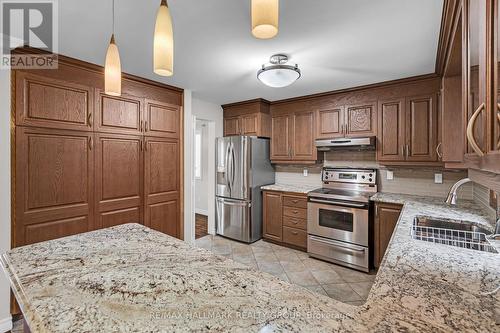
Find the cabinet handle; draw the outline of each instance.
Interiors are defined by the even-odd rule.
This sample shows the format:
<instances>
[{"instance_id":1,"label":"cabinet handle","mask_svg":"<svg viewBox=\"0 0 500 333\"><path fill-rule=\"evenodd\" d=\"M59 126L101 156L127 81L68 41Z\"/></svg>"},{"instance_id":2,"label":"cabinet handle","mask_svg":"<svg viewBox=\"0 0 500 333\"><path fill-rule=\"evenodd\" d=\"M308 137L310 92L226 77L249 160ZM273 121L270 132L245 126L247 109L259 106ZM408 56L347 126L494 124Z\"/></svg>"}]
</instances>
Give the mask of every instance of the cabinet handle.
<instances>
[{"instance_id":1,"label":"cabinet handle","mask_svg":"<svg viewBox=\"0 0 500 333\"><path fill-rule=\"evenodd\" d=\"M89 151L90 150L94 149L93 148L93 139L91 135L88 140Z\"/></svg>"},{"instance_id":2,"label":"cabinet handle","mask_svg":"<svg viewBox=\"0 0 500 333\"><path fill-rule=\"evenodd\" d=\"M145 140L144 142L144 150L147 151L148 151L148 144Z\"/></svg>"},{"instance_id":3,"label":"cabinet handle","mask_svg":"<svg viewBox=\"0 0 500 333\"><path fill-rule=\"evenodd\" d=\"M288 154L290 158L292 155L291 151L291 147L290 146L288 150L289 150Z\"/></svg>"},{"instance_id":4,"label":"cabinet handle","mask_svg":"<svg viewBox=\"0 0 500 333\"><path fill-rule=\"evenodd\" d=\"M442 142L439 142L437 146L436 145L436 150L437 156L440 158L438 159L442 159L442 154L440 152L440 147L442 146Z\"/></svg>"},{"instance_id":5,"label":"cabinet handle","mask_svg":"<svg viewBox=\"0 0 500 333\"><path fill-rule=\"evenodd\" d=\"M401 151L403 158L405 158L405 145L403 145L402 144Z\"/></svg>"},{"instance_id":6,"label":"cabinet handle","mask_svg":"<svg viewBox=\"0 0 500 333\"><path fill-rule=\"evenodd\" d=\"M296 204L298 203L298 200L297 199L293 199L292 202Z\"/></svg>"},{"instance_id":7,"label":"cabinet handle","mask_svg":"<svg viewBox=\"0 0 500 333\"><path fill-rule=\"evenodd\" d=\"M88 126L91 127L92 127L92 115L91 111L88 115L87 119L88 123Z\"/></svg>"},{"instance_id":8,"label":"cabinet handle","mask_svg":"<svg viewBox=\"0 0 500 333\"><path fill-rule=\"evenodd\" d=\"M140 151L143 151L143 142L144 141L140 140Z\"/></svg>"},{"instance_id":9,"label":"cabinet handle","mask_svg":"<svg viewBox=\"0 0 500 333\"><path fill-rule=\"evenodd\" d=\"M484 156L484 154L480 147L478 145L474 137L473 130L474 130L474 126L478 116L484 108L486 103L482 103L473 114L470 119L467 125L467 139L472 148L476 153L476 154L480 156Z\"/></svg>"},{"instance_id":10,"label":"cabinet handle","mask_svg":"<svg viewBox=\"0 0 500 333\"><path fill-rule=\"evenodd\" d=\"M144 131L147 132L148 130L148 123L146 119L144 126Z\"/></svg>"},{"instance_id":11,"label":"cabinet handle","mask_svg":"<svg viewBox=\"0 0 500 333\"><path fill-rule=\"evenodd\" d=\"M294 235L298 235L298 232L294 231L292 231L290 232Z\"/></svg>"},{"instance_id":12,"label":"cabinet handle","mask_svg":"<svg viewBox=\"0 0 500 333\"><path fill-rule=\"evenodd\" d=\"M410 154L410 148L408 144L406 146L406 159L408 159Z\"/></svg>"},{"instance_id":13,"label":"cabinet handle","mask_svg":"<svg viewBox=\"0 0 500 333\"><path fill-rule=\"evenodd\" d=\"M144 131L143 130L143 122L141 119L140 124L140 132Z\"/></svg>"}]
</instances>

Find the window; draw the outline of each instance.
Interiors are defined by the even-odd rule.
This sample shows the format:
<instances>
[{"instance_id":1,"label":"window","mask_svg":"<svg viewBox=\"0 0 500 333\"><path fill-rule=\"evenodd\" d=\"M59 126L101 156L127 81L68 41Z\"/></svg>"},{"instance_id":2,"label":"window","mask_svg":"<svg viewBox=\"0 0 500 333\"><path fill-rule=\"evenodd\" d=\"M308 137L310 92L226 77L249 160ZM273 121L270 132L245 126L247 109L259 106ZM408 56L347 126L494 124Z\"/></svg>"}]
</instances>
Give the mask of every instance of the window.
<instances>
[{"instance_id":1,"label":"window","mask_svg":"<svg viewBox=\"0 0 500 333\"><path fill-rule=\"evenodd\" d=\"M201 175L202 175L201 171L202 155L202 149L201 145L202 141L202 135L201 131L196 131L195 136L194 153L195 151L195 165L194 167L195 179L202 179Z\"/></svg>"}]
</instances>

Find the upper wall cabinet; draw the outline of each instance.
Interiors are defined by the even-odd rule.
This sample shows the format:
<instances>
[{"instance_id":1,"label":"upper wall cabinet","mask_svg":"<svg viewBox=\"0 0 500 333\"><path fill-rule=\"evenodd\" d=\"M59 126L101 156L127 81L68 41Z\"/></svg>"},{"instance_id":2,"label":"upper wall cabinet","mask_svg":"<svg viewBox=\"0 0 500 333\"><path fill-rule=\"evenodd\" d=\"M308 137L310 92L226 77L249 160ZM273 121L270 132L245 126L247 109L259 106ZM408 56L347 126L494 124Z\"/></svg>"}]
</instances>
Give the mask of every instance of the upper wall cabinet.
<instances>
[{"instance_id":1,"label":"upper wall cabinet","mask_svg":"<svg viewBox=\"0 0 500 333\"><path fill-rule=\"evenodd\" d=\"M499 26L499 0L486 1L482 0L464 0L462 10L466 19L463 29L464 38L463 47L464 53L463 66L466 72L463 79L466 99L464 106L465 129L467 141L465 152L464 162L467 167L493 172L500 173L500 158L499 129L500 125L499 106L499 85L498 72L500 27Z\"/></svg>"},{"instance_id":2,"label":"upper wall cabinet","mask_svg":"<svg viewBox=\"0 0 500 333\"><path fill-rule=\"evenodd\" d=\"M108 132L122 134L134 134L139 135L142 133L144 121L143 118L143 111L144 99L133 96L122 94L122 96L111 96L104 93L103 91L97 90L96 107L96 111L97 115L95 125L96 131L101 132Z\"/></svg>"},{"instance_id":3,"label":"upper wall cabinet","mask_svg":"<svg viewBox=\"0 0 500 333\"><path fill-rule=\"evenodd\" d=\"M34 126L50 128L67 129L85 131L92 131L93 127L93 89L87 86L78 84L70 83L21 71L15 73L16 94L15 98L16 120L16 125L23 126Z\"/></svg>"},{"instance_id":4,"label":"upper wall cabinet","mask_svg":"<svg viewBox=\"0 0 500 333\"><path fill-rule=\"evenodd\" d=\"M262 99L254 100L230 104L224 105L222 106L224 113L224 136L244 135L264 137L270 138L271 134L271 124L270 117L269 102Z\"/></svg>"},{"instance_id":5,"label":"upper wall cabinet","mask_svg":"<svg viewBox=\"0 0 500 333\"><path fill-rule=\"evenodd\" d=\"M301 164L315 163L318 158L318 153L314 144L315 130L315 111L306 111L282 112L272 113L271 161L274 163Z\"/></svg>"},{"instance_id":6,"label":"upper wall cabinet","mask_svg":"<svg viewBox=\"0 0 500 333\"><path fill-rule=\"evenodd\" d=\"M435 94L428 94L424 95L412 96L404 98L379 101L377 159L382 162L438 162L438 144L437 140L438 128L438 122L436 96Z\"/></svg>"},{"instance_id":7,"label":"upper wall cabinet","mask_svg":"<svg viewBox=\"0 0 500 333\"><path fill-rule=\"evenodd\" d=\"M377 131L377 124L376 120L377 108L377 104L375 103L369 103L341 106L337 106L327 109L321 109L317 110L316 139L326 139L342 137L356 137L375 136Z\"/></svg>"},{"instance_id":8,"label":"upper wall cabinet","mask_svg":"<svg viewBox=\"0 0 500 333\"><path fill-rule=\"evenodd\" d=\"M145 135L150 136L173 138L179 138L180 132L180 115L181 111L179 106L159 102L152 100L146 100L144 122L143 126Z\"/></svg>"}]
</instances>

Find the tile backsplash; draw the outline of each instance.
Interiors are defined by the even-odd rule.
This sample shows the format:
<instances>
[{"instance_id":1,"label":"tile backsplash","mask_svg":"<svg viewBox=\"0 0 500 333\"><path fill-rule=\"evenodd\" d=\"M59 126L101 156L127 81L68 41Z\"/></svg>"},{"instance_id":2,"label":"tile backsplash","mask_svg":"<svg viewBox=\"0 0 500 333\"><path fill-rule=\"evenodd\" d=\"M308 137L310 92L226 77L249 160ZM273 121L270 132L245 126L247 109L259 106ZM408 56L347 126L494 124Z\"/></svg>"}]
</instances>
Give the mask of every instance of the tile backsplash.
<instances>
[{"instance_id":1,"label":"tile backsplash","mask_svg":"<svg viewBox=\"0 0 500 333\"><path fill-rule=\"evenodd\" d=\"M388 167L379 165L376 161L374 151L349 152L344 151L340 152L329 152L325 154L325 158L324 165L331 167L345 167L374 168L379 170L378 175L378 181L379 191L384 192L409 194L427 196L440 197L444 198L453 184L460 179L467 177L467 172L463 171L445 170L441 168L399 167ZM303 173L304 167L299 166L276 166L276 183L290 184L311 185L321 187L320 173L322 165L311 166L305 167L308 171L308 176L304 178ZM473 199L473 187L471 183L463 186L458 192L459 198L468 199ZM434 184L434 173L442 173L443 184ZM388 170L393 172L394 180L387 180L386 176Z\"/></svg>"}]
</instances>

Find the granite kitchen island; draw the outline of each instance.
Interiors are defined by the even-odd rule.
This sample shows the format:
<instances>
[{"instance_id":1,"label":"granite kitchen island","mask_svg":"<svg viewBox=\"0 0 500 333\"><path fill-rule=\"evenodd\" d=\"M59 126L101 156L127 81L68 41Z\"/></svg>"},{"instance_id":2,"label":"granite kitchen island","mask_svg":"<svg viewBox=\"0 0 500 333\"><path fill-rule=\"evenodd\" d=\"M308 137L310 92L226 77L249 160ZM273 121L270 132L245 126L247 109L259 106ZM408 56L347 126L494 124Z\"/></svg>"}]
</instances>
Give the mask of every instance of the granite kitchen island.
<instances>
[{"instance_id":1,"label":"granite kitchen island","mask_svg":"<svg viewBox=\"0 0 500 333\"><path fill-rule=\"evenodd\" d=\"M2 256L2 263L11 281L14 292L32 332L165 332L206 331L231 332L378 332L397 331L441 332L470 331L485 332L498 330L496 319L499 303L498 287L500 279L498 255L412 240L409 235L411 219L420 212L433 212L439 215L466 215L472 219L484 219L479 211L471 211L469 207L448 208L434 203L405 197L403 211L367 301L363 306L353 306L342 303L216 255L137 224L129 224L13 249ZM389 196L377 196L374 200L395 200Z\"/></svg>"}]
</instances>

